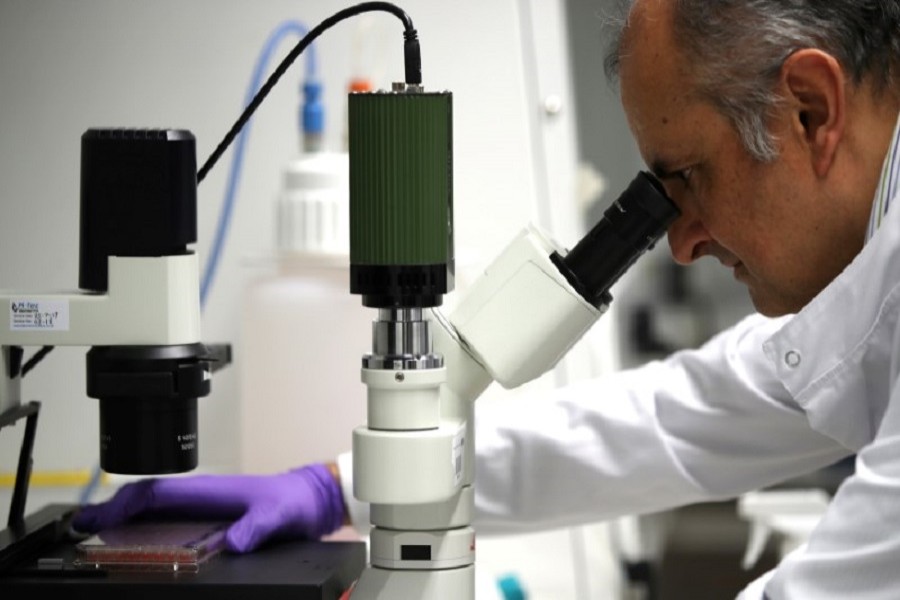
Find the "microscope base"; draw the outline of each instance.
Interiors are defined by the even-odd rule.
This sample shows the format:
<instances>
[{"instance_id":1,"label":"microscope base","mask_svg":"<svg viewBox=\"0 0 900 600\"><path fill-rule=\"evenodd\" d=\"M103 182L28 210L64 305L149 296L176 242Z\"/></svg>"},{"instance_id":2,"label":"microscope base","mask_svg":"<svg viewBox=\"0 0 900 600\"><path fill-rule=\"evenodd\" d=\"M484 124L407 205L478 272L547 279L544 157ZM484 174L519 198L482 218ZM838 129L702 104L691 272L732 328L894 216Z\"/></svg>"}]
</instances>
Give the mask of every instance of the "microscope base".
<instances>
[{"instance_id":1,"label":"microscope base","mask_svg":"<svg viewBox=\"0 0 900 600\"><path fill-rule=\"evenodd\" d=\"M471 565L459 568L442 570L388 570L368 565L353 588L349 600L475 600L475 567Z\"/></svg>"}]
</instances>

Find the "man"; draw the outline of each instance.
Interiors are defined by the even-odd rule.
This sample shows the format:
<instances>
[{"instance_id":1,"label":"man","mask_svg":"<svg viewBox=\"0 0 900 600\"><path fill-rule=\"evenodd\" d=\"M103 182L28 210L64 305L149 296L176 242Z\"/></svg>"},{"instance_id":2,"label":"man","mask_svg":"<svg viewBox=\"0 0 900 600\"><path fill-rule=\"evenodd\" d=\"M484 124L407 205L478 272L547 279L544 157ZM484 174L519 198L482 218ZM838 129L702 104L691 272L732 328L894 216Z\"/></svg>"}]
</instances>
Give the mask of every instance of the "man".
<instances>
[{"instance_id":1,"label":"man","mask_svg":"<svg viewBox=\"0 0 900 600\"><path fill-rule=\"evenodd\" d=\"M622 102L642 156L683 213L667 232L673 255L682 264L712 255L746 285L758 312L696 350L679 352L664 361L560 389L553 398L495 416L482 409L477 416L476 525L480 530L517 531L556 527L731 497L814 470L856 453L856 472L843 483L809 542L743 591L740 598L894 598L900 595L900 324L900 210L888 211L900 179L897 121L900 103L900 2L856 0L637 0L623 19L606 63L609 74L619 77ZM259 479L251 492L241 478L148 482L124 488L110 503L85 509L76 524L88 529L106 526L146 508L207 508L205 495L252 507L230 535L231 548L246 551L277 531L316 536L336 528L342 519L341 498L353 501L332 476L348 470L312 465L284 474ZM287 506L288 519L272 519L258 499L267 490L266 502Z\"/></svg>"}]
</instances>

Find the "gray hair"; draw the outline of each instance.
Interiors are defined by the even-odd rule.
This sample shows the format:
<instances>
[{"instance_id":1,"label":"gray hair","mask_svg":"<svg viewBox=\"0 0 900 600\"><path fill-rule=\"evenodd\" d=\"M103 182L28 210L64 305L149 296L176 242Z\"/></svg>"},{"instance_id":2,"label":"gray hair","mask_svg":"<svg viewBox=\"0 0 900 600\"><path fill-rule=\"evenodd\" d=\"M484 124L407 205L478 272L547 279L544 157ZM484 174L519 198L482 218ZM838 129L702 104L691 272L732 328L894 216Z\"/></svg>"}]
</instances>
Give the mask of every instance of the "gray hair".
<instances>
[{"instance_id":1,"label":"gray hair","mask_svg":"<svg viewBox=\"0 0 900 600\"><path fill-rule=\"evenodd\" d=\"M750 155L765 163L778 156L777 141L767 127L768 114L781 100L774 91L783 61L800 48L819 48L835 57L856 86L869 79L877 93L897 91L900 66L900 0L671 0L674 4L674 33L686 58L692 65L698 92L733 123ZM606 23L613 31L604 62L606 75L613 82L617 81L621 59L623 34L633 2L629 0L618 0L618 13Z\"/></svg>"}]
</instances>

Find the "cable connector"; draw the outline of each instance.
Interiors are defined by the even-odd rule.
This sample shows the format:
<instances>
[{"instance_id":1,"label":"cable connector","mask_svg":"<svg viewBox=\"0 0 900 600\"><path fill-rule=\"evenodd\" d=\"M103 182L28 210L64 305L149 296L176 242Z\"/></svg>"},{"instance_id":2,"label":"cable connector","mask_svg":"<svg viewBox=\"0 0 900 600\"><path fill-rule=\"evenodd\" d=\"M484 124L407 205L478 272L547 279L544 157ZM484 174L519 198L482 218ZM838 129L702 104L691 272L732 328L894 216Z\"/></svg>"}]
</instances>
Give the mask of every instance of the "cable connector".
<instances>
[{"instance_id":1,"label":"cable connector","mask_svg":"<svg viewBox=\"0 0 900 600\"><path fill-rule=\"evenodd\" d=\"M422 83L421 60L421 54L417 31L414 29L408 29L404 31L404 48L405 70L406 84L420 85Z\"/></svg>"}]
</instances>

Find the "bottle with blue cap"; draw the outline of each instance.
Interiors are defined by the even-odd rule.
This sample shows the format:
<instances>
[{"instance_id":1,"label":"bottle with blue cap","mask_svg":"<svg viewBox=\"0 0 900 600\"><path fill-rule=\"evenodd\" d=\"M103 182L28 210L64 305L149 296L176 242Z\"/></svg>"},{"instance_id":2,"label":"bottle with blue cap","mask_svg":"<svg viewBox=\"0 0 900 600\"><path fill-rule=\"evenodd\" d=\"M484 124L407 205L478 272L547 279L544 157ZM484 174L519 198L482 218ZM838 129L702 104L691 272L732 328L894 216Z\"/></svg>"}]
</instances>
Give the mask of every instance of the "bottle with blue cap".
<instances>
[{"instance_id":1,"label":"bottle with blue cap","mask_svg":"<svg viewBox=\"0 0 900 600\"><path fill-rule=\"evenodd\" d=\"M352 429L366 420L366 391L359 378L359 357L371 349L371 315L349 291L349 162L347 153L325 150L325 113L320 82L311 78L301 85L303 104L299 111L300 153L285 165L274 217L275 257L265 266L273 272L256 278L248 287L243 298L241 332L241 468L246 472L271 472L328 459L351 447Z\"/></svg>"}]
</instances>

